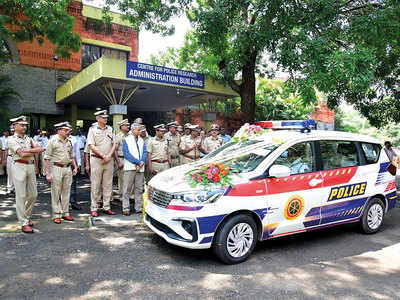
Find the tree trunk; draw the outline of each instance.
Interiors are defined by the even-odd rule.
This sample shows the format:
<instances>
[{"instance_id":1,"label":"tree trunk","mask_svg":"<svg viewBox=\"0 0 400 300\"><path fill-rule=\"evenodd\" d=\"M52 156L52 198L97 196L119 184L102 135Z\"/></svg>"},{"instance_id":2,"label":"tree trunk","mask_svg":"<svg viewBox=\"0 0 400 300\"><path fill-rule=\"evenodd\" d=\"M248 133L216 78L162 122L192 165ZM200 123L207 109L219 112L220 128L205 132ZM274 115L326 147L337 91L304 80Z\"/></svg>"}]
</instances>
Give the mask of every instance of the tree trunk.
<instances>
[{"instance_id":1,"label":"tree trunk","mask_svg":"<svg viewBox=\"0 0 400 300\"><path fill-rule=\"evenodd\" d=\"M243 68L242 73L242 84L240 85L240 89L239 93L241 98L241 119L243 123L253 123L255 116L255 91L256 87L255 66L255 59L251 63Z\"/></svg>"}]
</instances>

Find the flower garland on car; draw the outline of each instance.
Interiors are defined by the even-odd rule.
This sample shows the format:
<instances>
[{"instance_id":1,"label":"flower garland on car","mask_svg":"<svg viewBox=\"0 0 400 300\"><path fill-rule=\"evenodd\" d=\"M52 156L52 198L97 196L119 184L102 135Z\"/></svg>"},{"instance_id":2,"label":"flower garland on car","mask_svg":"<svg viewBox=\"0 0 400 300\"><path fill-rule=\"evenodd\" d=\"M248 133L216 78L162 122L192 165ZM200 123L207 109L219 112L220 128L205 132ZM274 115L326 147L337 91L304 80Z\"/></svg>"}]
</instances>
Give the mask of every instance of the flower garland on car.
<instances>
[{"instance_id":1,"label":"flower garland on car","mask_svg":"<svg viewBox=\"0 0 400 300\"><path fill-rule=\"evenodd\" d=\"M188 181L190 186L194 188L200 185L208 188L215 185L219 185L223 187L229 186L233 186L231 180L230 176L232 173L230 167L225 165L221 163L211 163L202 165L199 169L189 171L187 174Z\"/></svg>"},{"instance_id":2,"label":"flower garland on car","mask_svg":"<svg viewBox=\"0 0 400 300\"><path fill-rule=\"evenodd\" d=\"M267 132L267 130L263 129L261 126L247 123L245 123L236 133L232 139L234 142L245 141L249 139L250 137L261 134Z\"/></svg>"}]
</instances>

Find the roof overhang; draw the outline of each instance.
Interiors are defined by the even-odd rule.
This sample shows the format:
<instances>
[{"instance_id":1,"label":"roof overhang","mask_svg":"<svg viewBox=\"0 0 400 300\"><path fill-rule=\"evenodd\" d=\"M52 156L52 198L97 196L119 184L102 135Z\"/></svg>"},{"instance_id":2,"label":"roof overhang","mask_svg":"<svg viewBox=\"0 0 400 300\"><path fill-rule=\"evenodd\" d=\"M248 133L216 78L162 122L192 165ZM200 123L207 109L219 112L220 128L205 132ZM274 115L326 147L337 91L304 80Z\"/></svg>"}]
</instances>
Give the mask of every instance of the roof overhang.
<instances>
[{"instance_id":1,"label":"roof overhang","mask_svg":"<svg viewBox=\"0 0 400 300\"><path fill-rule=\"evenodd\" d=\"M75 76L56 90L56 102L64 104L77 104L81 107L93 108L111 105L100 90L104 87L112 89L113 97L118 100L126 96L127 91L136 89L135 93L127 103L128 111L170 111L177 108L209 101L210 100L223 100L240 96L229 87L217 83L207 76L204 76L204 85L200 88L153 81L144 79L128 78L127 64L128 65L133 63L122 60L102 57Z\"/></svg>"}]
</instances>

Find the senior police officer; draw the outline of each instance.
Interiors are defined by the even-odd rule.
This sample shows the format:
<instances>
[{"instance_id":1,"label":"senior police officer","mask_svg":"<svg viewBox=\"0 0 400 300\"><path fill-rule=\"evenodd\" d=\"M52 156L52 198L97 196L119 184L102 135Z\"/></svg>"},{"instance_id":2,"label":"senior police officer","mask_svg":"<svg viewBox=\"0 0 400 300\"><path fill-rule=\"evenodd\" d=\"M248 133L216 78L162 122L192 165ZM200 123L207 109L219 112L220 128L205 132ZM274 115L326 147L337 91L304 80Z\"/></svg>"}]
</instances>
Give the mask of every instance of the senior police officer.
<instances>
[{"instance_id":1,"label":"senior police officer","mask_svg":"<svg viewBox=\"0 0 400 300\"><path fill-rule=\"evenodd\" d=\"M58 133L49 141L44 157L45 161L46 177L47 181L51 183L51 196L52 204L53 222L57 224L61 223L63 219L69 221L73 221L73 219L69 213L69 205L72 177L77 174L78 170L73 150L73 145L68 136L73 127L67 122L63 122L54 125ZM50 161L54 162L50 171ZM72 171L70 165L73 165L74 169Z\"/></svg>"},{"instance_id":2,"label":"senior police officer","mask_svg":"<svg viewBox=\"0 0 400 300\"><path fill-rule=\"evenodd\" d=\"M216 124L212 124L210 131L211 135L209 136L204 139L202 148L204 149L204 153L207 154L215 150L220 147L223 143L223 141L222 139L218 137L219 130L219 126Z\"/></svg>"},{"instance_id":3,"label":"senior police officer","mask_svg":"<svg viewBox=\"0 0 400 300\"><path fill-rule=\"evenodd\" d=\"M204 151L201 146L201 138L199 137L199 133L200 129L198 125L192 125L188 128L191 130L191 135L187 138L182 141L181 140L180 149L180 153L182 154L181 159L181 163L184 164L196 161L200 158L200 153Z\"/></svg>"},{"instance_id":4,"label":"senior police officer","mask_svg":"<svg viewBox=\"0 0 400 300\"><path fill-rule=\"evenodd\" d=\"M147 149L143 139L141 138L140 133L144 128L144 126L134 122L131 126L131 134L123 140L124 167L123 168L124 172L123 187L123 204L122 202L123 215L130 216L130 195L133 188L134 190L135 206L133 210L138 213L142 212L143 206L143 199L142 195L144 191L144 169L147 158Z\"/></svg>"},{"instance_id":5,"label":"senior police officer","mask_svg":"<svg viewBox=\"0 0 400 300\"><path fill-rule=\"evenodd\" d=\"M34 162L34 155L38 153L42 153L43 149L28 136L25 134L28 124L24 115L10 120L13 124L16 133L7 140L7 145L13 160L12 169L13 182L15 187L16 207L17 218L22 227L21 228L24 233L33 233L31 218L33 205L37 197L37 187Z\"/></svg>"},{"instance_id":6,"label":"senior police officer","mask_svg":"<svg viewBox=\"0 0 400 300\"><path fill-rule=\"evenodd\" d=\"M149 166L150 175L154 176L156 174L169 168L169 166L171 163L171 156L168 152L168 145L167 141L164 137L164 134L167 130L164 124L153 126L156 131L155 137L151 139L148 146Z\"/></svg>"},{"instance_id":7,"label":"senior police officer","mask_svg":"<svg viewBox=\"0 0 400 300\"><path fill-rule=\"evenodd\" d=\"M122 147L122 140L128 136L130 128L130 124L127 118L117 123L119 124L120 132L117 134L115 139L116 141L115 159L118 167L118 194L120 200L121 198L122 201L123 185L123 173L124 159Z\"/></svg>"},{"instance_id":8,"label":"senior police officer","mask_svg":"<svg viewBox=\"0 0 400 300\"><path fill-rule=\"evenodd\" d=\"M180 139L180 134L177 132L178 122L174 121L175 122L168 123L169 132L167 132L164 136L168 143L168 151L171 156L171 167L179 166L180 162L179 153L179 148L181 137Z\"/></svg>"},{"instance_id":9,"label":"senior police officer","mask_svg":"<svg viewBox=\"0 0 400 300\"><path fill-rule=\"evenodd\" d=\"M107 125L108 117L107 110L103 110L95 113L97 124L90 128L88 134L87 143L90 149L91 188L91 216L96 217L98 216L98 208L97 204L100 200L102 193L103 199L103 205L104 213L111 215L115 215L115 212L110 209L110 201L112 193L113 174L114 162L112 158L115 150L115 138L113 128Z\"/></svg>"}]
</instances>

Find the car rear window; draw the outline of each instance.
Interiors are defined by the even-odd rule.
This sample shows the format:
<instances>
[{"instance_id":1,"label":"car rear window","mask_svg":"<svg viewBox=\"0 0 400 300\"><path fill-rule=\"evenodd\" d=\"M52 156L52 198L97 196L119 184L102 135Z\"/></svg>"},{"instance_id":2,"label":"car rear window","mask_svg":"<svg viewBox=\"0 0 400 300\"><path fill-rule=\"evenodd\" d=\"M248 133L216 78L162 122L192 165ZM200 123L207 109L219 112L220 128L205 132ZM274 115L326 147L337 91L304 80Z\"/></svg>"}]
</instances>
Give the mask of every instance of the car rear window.
<instances>
[{"instance_id":1,"label":"car rear window","mask_svg":"<svg viewBox=\"0 0 400 300\"><path fill-rule=\"evenodd\" d=\"M320 141L320 146L323 166L323 170L328 170L338 168L343 168L348 167L360 165L359 164L360 161L357 152L357 148L355 143L351 141L332 141Z\"/></svg>"},{"instance_id":2,"label":"car rear window","mask_svg":"<svg viewBox=\"0 0 400 300\"><path fill-rule=\"evenodd\" d=\"M366 143L361 143L361 147L364 153L365 159L367 164L372 164L376 163L379 159L380 151L380 146L376 144Z\"/></svg>"}]
</instances>

